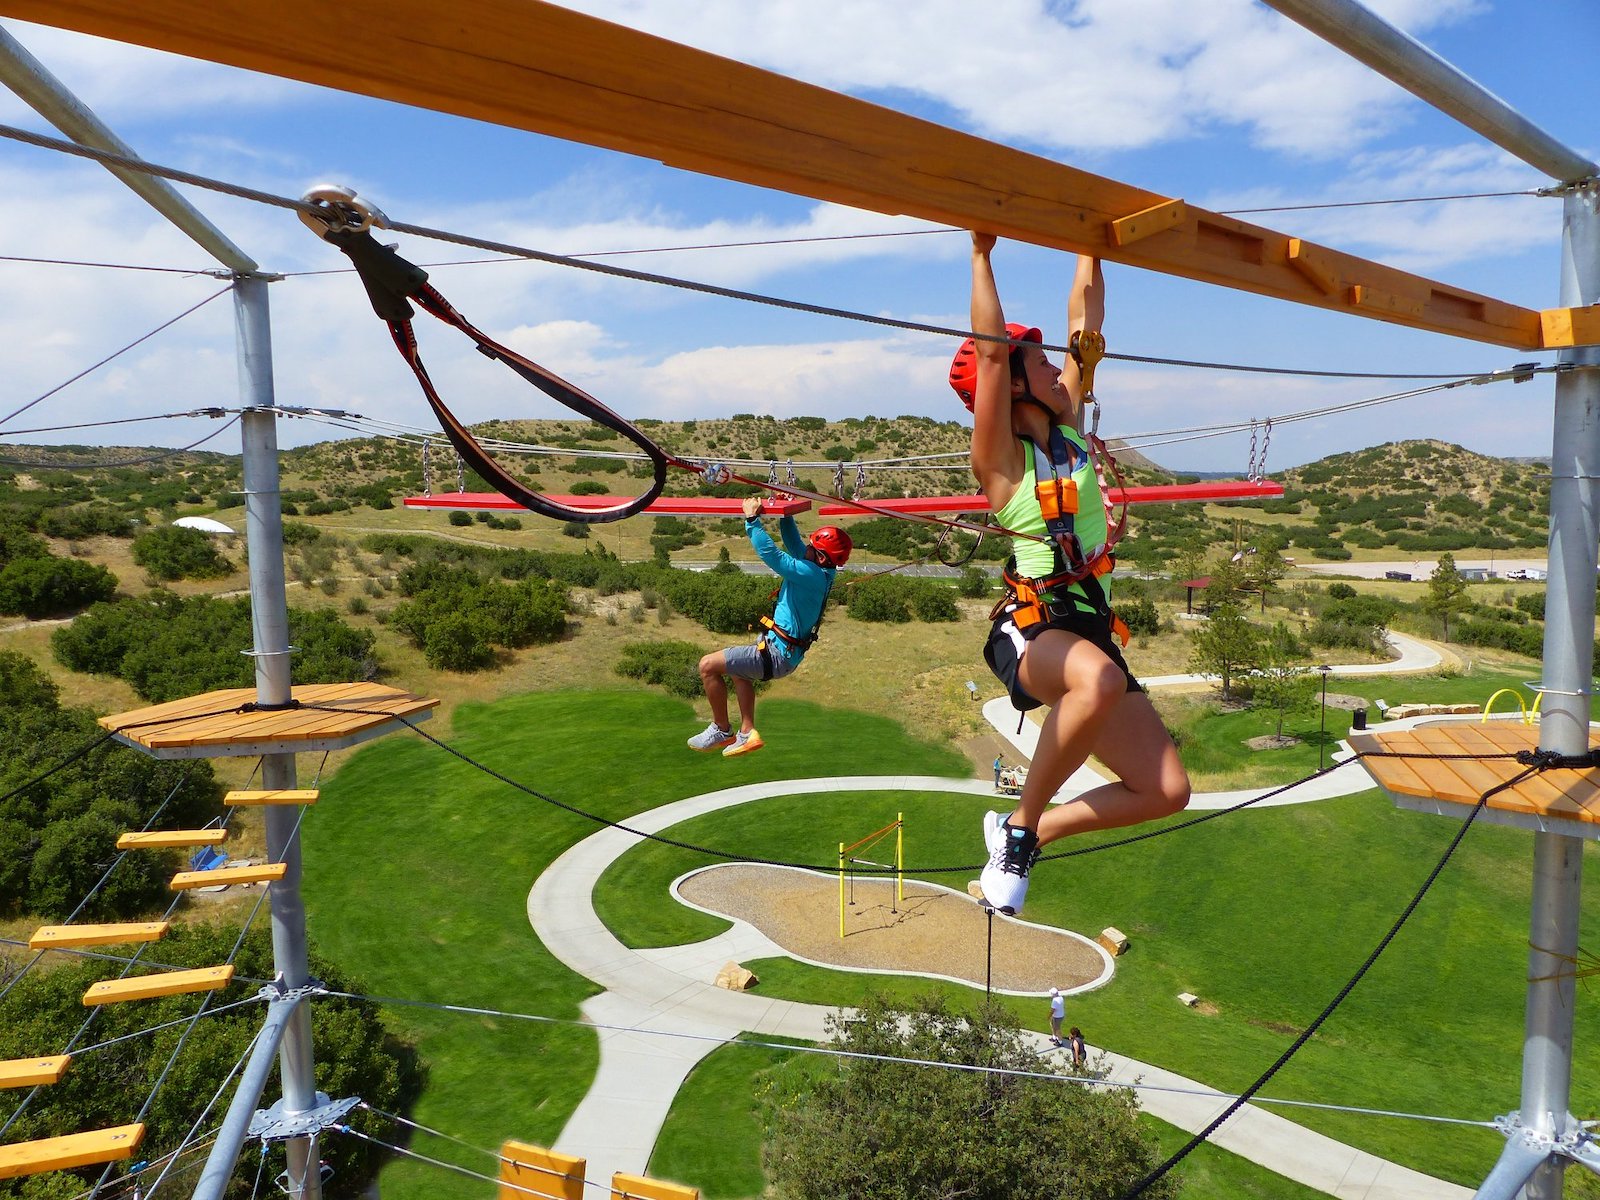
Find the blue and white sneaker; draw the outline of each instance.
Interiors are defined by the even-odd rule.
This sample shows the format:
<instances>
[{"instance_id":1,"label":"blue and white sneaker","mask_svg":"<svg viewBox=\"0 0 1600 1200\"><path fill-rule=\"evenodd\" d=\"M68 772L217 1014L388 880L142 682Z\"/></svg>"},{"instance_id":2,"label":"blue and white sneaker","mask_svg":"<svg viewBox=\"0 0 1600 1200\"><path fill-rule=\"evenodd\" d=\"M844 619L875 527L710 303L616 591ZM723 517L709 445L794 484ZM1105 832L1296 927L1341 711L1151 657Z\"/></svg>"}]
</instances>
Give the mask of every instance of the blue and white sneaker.
<instances>
[{"instance_id":1,"label":"blue and white sneaker","mask_svg":"<svg viewBox=\"0 0 1600 1200\"><path fill-rule=\"evenodd\" d=\"M1009 915L1021 911L1028 887L1028 873L1039 855L1038 837L1034 831L1010 826L1002 815L991 811L983 819L984 838L989 859L981 874L980 885L985 898L991 907Z\"/></svg>"},{"instance_id":2,"label":"blue and white sneaker","mask_svg":"<svg viewBox=\"0 0 1600 1200\"><path fill-rule=\"evenodd\" d=\"M687 740L687 745L693 750L704 752L717 751L735 743L735 736L730 729L719 726L713 720L703 732Z\"/></svg>"}]
</instances>

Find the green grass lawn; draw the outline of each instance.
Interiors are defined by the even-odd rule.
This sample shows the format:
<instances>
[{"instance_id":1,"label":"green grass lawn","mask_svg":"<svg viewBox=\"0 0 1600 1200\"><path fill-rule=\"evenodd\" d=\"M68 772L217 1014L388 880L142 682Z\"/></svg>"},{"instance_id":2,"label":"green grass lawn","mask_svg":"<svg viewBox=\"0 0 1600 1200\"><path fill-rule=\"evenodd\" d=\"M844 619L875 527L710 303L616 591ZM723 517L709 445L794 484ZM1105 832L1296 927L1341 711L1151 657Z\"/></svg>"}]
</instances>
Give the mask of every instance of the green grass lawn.
<instances>
[{"instance_id":1,"label":"green grass lawn","mask_svg":"<svg viewBox=\"0 0 1600 1200\"><path fill-rule=\"evenodd\" d=\"M1028 901L1028 919L1091 933L1115 924L1133 939L1112 985L1070 1000L1068 1016L1095 1043L1177 1071L1232 1092L1247 1087L1339 990L1412 896L1458 826L1450 820L1397 811L1373 791L1312 805L1243 812L1167 838L1038 866ZM1517 1107L1532 844L1521 832L1476 826L1426 901L1359 988L1266 1090L1271 1096L1482 1120ZM1481 1181L1503 1141L1487 1130L1302 1109L1284 1114L1339 1140L1463 1184ZM910 863L943 865L976 861L981 799L879 793L876 804L906 810ZM927 986L918 981L827 970L776 958L751 964L764 995L830 1005L851 1004L869 988L909 997ZM859 795L762 801L770 857L814 857L818 834L867 817ZM652 843L628 852L600 883L603 913L635 913L694 862L683 852ZM1586 992L1579 992L1574 1112L1591 1113L1600 1099L1600 1024ZM749 836L751 816L736 809L699 818L674 831L709 843ZM632 931L650 943L669 935L706 936L715 928L682 924L664 903L661 915ZM1040 1001L1017 999L1019 1021L1038 1025ZM1213 1009L1185 1009L1175 998L1182 991L1197 993ZM970 1002L978 993L950 985Z\"/></svg>"},{"instance_id":2,"label":"green grass lawn","mask_svg":"<svg viewBox=\"0 0 1600 1200\"><path fill-rule=\"evenodd\" d=\"M321 800L306 816L304 891L312 936L370 994L576 1019L580 1002L597 990L547 953L530 930L525 907L530 885L555 857L598 826L501 783L413 735L401 733L361 750L322 786ZM488 705L463 705L455 714L451 746L556 799L614 820L713 788L819 774L817 748L826 747L828 772L967 775L969 767L954 751L916 741L891 720L779 699L762 704L769 745L763 753L733 760L691 754L682 741L699 726L688 703L636 689L525 694ZM597 1063L597 1041L582 1027L464 1016L393 1005L385 1016L416 1043L427 1065L427 1084L414 1119L485 1146L513 1136L548 1146L588 1088ZM482 1196L483 1184L402 1159L382 1174L385 1200ZM481 1171L493 1161L446 1143L430 1142L426 1152ZM758 845L748 842L728 848L752 854Z\"/></svg>"}]
</instances>

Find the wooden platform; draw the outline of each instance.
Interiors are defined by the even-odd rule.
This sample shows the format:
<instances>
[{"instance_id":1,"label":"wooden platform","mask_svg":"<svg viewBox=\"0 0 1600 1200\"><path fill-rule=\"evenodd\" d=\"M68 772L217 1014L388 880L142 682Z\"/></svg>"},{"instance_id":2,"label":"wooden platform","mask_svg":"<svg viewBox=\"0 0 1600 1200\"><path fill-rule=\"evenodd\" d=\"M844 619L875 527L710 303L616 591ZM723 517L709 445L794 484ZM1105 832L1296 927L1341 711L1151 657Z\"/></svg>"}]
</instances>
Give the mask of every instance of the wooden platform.
<instances>
[{"instance_id":1,"label":"wooden platform","mask_svg":"<svg viewBox=\"0 0 1600 1200\"><path fill-rule=\"evenodd\" d=\"M448 492L422 497L408 497L402 502L406 508L445 510L524 511L521 505L497 492ZM743 499L736 497L693 496L660 496L644 509L645 513L659 515L741 517ZM629 498L618 496L551 495L547 497L551 502L578 510L616 507ZM792 515L811 509L810 499L766 495L762 502L762 516Z\"/></svg>"},{"instance_id":2,"label":"wooden platform","mask_svg":"<svg viewBox=\"0 0 1600 1200\"><path fill-rule=\"evenodd\" d=\"M375 683L303 684L292 689L292 698L304 707L265 711L243 710L256 701L253 687L216 691L102 718L99 725L115 732L118 740L160 759L253 755L342 749L402 728L396 716L415 722L427 719L439 701Z\"/></svg>"},{"instance_id":3,"label":"wooden platform","mask_svg":"<svg viewBox=\"0 0 1600 1200\"><path fill-rule=\"evenodd\" d=\"M1366 758L1361 763L1398 806L1463 819L1485 791L1516 776L1527 768L1513 758L1468 759ZM1490 798L1479 820L1533 830L1600 840L1600 769L1557 769L1537 774ZM1385 751L1412 754L1505 754L1538 748L1538 728L1515 722L1462 721L1387 732L1352 733L1347 741L1357 751ZM1590 730L1590 747L1600 745L1600 730Z\"/></svg>"}]
</instances>

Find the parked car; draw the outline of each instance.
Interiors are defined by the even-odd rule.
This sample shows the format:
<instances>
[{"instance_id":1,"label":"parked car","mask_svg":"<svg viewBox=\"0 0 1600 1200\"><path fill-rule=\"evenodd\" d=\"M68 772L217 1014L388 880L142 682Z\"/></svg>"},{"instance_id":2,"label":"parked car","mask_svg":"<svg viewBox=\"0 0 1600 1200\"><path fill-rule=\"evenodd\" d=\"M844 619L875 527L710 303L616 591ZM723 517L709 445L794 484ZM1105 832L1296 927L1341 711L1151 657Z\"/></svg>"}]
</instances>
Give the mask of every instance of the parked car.
<instances>
[{"instance_id":1,"label":"parked car","mask_svg":"<svg viewBox=\"0 0 1600 1200\"><path fill-rule=\"evenodd\" d=\"M1412 581L1412 573L1394 570L1387 570L1384 576L1386 580L1401 581Z\"/></svg>"}]
</instances>

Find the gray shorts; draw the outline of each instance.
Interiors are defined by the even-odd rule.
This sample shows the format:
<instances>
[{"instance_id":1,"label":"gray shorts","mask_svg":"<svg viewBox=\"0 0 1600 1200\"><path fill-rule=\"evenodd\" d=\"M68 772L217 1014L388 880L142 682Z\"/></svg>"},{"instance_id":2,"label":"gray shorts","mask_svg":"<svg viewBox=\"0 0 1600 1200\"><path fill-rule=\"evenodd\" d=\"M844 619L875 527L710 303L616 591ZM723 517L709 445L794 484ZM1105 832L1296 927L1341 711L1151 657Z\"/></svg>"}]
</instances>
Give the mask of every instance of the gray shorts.
<instances>
[{"instance_id":1,"label":"gray shorts","mask_svg":"<svg viewBox=\"0 0 1600 1200\"><path fill-rule=\"evenodd\" d=\"M726 648L723 652L726 670L729 675L757 680L778 679L792 673L798 663L792 663L778 653L763 653L764 640L753 644Z\"/></svg>"}]
</instances>

